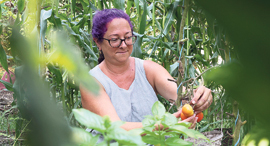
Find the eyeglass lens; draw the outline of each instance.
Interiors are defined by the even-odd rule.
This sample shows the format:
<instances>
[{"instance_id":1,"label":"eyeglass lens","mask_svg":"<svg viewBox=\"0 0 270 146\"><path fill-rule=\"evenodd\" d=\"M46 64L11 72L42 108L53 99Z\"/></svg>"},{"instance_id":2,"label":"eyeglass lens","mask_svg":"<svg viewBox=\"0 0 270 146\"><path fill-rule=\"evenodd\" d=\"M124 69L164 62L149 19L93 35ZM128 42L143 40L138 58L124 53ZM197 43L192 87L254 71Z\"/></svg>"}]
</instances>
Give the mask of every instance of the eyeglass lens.
<instances>
[{"instance_id":1,"label":"eyeglass lens","mask_svg":"<svg viewBox=\"0 0 270 146\"><path fill-rule=\"evenodd\" d=\"M128 37L124 39L114 39L110 40L110 45L113 47L119 47L121 44L123 40L126 44L127 45L133 45L135 43L136 39L136 37L134 36L130 36L132 37Z\"/></svg>"}]
</instances>

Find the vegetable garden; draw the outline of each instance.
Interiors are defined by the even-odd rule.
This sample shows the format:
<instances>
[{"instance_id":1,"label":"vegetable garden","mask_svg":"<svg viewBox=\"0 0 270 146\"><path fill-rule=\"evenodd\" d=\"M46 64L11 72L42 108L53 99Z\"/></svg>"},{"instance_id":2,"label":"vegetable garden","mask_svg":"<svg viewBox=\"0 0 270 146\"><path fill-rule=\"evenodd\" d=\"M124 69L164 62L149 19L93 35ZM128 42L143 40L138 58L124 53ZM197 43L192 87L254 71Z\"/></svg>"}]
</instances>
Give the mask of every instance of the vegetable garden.
<instances>
[{"instance_id":1,"label":"vegetable garden","mask_svg":"<svg viewBox=\"0 0 270 146\"><path fill-rule=\"evenodd\" d=\"M0 108L1 112L0 119L1 123L0 136L6 138L0 144L7 145L53 145L57 146L64 145L144 145L148 144L157 145L200 145L191 141L186 141L188 137L199 139L209 145L213 142L201 133L215 130L220 131L222 145L258 145L263 146L270 145L269 109L267 108L270 100L268 91L270 87L269 45L270 23L269 10L270 2L261 0L257 1L209 0L202 1L196 0L110 0L106 1L102 0L0 0L0 50L1 78L0 83L6 87L0 93L8 92L13 94L12 102L7 109L6 105ZM132 56L147 60L155 61L167 69L174 78L178 86L178 98L174 105L160 96L152 108L153 115L145 118L142 129L127 131L120 128L123 122L111 122L108 117L101 117L82 108L79 84L85 85L92 93L98 94L98 86L94 79L88 74L89 70L98 64L99 51L92 39L91 33L92 19L96 11L109 8L121 9L129 15L133 24L137 40L133 47ZM188 129L190 123L177 123L177 119L170 114L189 101L193 94L192 90L196 89L199 85L203 85L212 90L213 102L209 109L203 112L204 118L197 124L195 129ZM97 143L98 138L85 131L86 128L95 129L104 135L105 141ZM15 82L3 81L4 73L9 71L14 72L16 78ZM166 129L153 131L155 123L162 123ZM188 88L187 92L182 92L183 87Z\"/></svg>"}]
</instances>

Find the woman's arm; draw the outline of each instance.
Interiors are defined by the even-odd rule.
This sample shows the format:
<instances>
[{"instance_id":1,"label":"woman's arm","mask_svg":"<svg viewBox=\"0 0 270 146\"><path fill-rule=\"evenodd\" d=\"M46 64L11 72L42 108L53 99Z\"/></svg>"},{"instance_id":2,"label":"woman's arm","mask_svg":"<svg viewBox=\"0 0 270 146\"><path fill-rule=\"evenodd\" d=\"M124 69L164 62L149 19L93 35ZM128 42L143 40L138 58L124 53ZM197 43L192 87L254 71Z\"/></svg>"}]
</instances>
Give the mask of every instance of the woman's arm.
<instances>
[{"instance_id":1,"label":"woman's arm","mask_svg":"<svg viewBox=\"0 0 270 146\"><path fill-rule=\"evenodd\" d=\"M156 92L156 93L161 95L163 97L169 101L170 101L170 99L176 100L177 98L177 85L175 82L169 81L167 80L170 79L174 80L173 78L168 72L165 68L158 64L152 61L146 60L144 62L144 67L147 79Z\"/></svg>"},{"instance_id":2,"label":"woman's arm","mask_svg":"<svg viewBox=\"0 0 270 146\"><path fill-rule=\"evenodd\" d=\"M152 86L156 92L169 101L170 101L170 99L176 100L177 98L177 85L173 82L167 80L169 79L173 79L173 78L164 67L152 61L146 60L144 62L144 67L148 81ZM213 99L212 98L211 90L203 86L201 86L194 90L194 96L190 104L192 105L197 104L194 108L195 112L199 112L204 110L208 108L211 104Z\"/></svg>"},{"instance_id":3,"label":"woman's arm","mask_svg":"<svg viewBox=\"0 0 270 146\"><path fill-rule=\"evenodd\" d=\"M81 86L80 87L81 96L82 104L83 108L87 109L92 112L97 114L103 117L104 116L106 115L109 116L111 121L120 121L120 119L113 105L112 104L110 99L105 90L101 84L100 85L99 83L100 87L99 95L95 95L90 92L85 88ZM140 122L126 122L123 126L122 124L122 128L126 130L129 130L137 128L142 128L142 123Z\"/></svg>"}]
</instances>

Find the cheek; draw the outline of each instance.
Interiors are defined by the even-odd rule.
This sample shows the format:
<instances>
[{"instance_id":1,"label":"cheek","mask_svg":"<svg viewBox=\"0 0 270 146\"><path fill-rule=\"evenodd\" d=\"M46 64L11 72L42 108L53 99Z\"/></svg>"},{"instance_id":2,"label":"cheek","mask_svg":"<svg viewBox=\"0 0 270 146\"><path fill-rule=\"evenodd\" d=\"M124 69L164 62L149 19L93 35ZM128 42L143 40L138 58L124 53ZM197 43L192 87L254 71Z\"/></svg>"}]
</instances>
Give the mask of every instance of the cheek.
<instances>
[{"instance_id":1,"label":"cheek","mask_svg":"<svg viewBox=\"0 0 270 146\"><path fill-rule=\"evenodd\" d=\"M129 46L129 51L132 51L133 49L133 45L131 46Z\"/></svg>"}]
</instances>

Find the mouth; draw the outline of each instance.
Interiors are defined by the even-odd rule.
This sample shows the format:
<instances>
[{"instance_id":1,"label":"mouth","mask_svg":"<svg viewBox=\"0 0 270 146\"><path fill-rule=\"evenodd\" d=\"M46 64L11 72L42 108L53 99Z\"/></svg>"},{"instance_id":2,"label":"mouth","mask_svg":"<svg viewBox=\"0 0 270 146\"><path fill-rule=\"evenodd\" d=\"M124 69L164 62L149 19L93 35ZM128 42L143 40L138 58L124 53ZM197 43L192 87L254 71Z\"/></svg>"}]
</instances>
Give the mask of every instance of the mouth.
<instances>
[{"instance_id":1,"label":"mouth","mask_svg":"<svg viewBox=\"0 0 270 146\"><path fill-rule=\"evenodd\" d=\"M118 52L115 53L123 54L129 52L127 51L120 51Z\"/></svg>"}]
</instances>

